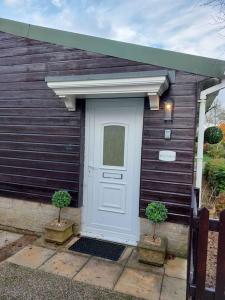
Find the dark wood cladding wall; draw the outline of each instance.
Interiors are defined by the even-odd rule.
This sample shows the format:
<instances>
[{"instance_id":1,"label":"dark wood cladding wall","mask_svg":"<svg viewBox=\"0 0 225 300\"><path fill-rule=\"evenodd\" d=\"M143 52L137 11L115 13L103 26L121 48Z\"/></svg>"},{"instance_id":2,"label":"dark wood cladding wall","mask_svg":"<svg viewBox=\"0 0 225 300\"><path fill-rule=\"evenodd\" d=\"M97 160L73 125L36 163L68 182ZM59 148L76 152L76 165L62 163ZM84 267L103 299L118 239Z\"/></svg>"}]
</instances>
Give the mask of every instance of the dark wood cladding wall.
<instances>
[{"instance_id":1,"label":"dark wood cladding wall","mask_svg":"<svg viewBox=\"0 0 225 300\"><path fill-rule=\"evenodd\" d=\"M19 37L0 32L0 190L2 195L38 201L49 202L52 193L58 189L66 189L70 191L73 197L73 206L79 206L81 198L82 182L82 147L84 115L84 101L78 102L77 112L68 112L64 105L47 86L45 82L45 76L95 74L155 70L161 68L135 62L80 50L76 49L68 49L64 47ZM189 208L193 166L193 151L195 126L196 82L204 78L178 71L176 84L171 86L167 96L172 97L175 103L174 121L172 125L173 131L171 141L165 141L163 137L166 126L163 121L163 110L157 111L149 111L147 101L144 117L140 211L140 215L144 216L144 210L149 201L158 200L165 202L170 211L170 217L175 220L181 216L185 218ZM173 163L158 162L158 153L159 149L173 149L177 151L177 161Z\"/></svg>"},{"instance_id":2,"label":"dark wood cladding wall","mask_svg":"<svg viewBox=\"0 0 225 300\"><path fill-rule=\"evenodd\" d=\"M75 49L69 49L59 46L19 37L4 33L0 33L0 190L2 195L45 202L49 202L53 192L58 189L66 189L70 191L73 197L73 206L79 206L79 199L82 200L82 165L81 165L83 150L81 139L83 138L84 108L84 101L78 101L77 112L68 112L64 105L47 86L45 82L45 75L75 75L143 70L150 70L151 66L145 66L138 63Z\"/></svg>"},{"instance_id":3,"label":"dark wood cladding wall","mask_svg":"<svg viewBox=\"0 0 225 300\"><path fill-rule=\"evenodd\" d=\"M193 180L194 160L194 148L196 121L195 117L197 102L197 82L203 79L203 77L176 71L176 82L170 86L170 87L161 99L159 111L150 111L147 101L145 103L142 154L142 161L140 201L140 215L144 217L146 205L152 201L160 201L166 204L169 211L169 220L178 222L187 223L189 213ZM163 104L166 99L173 99L174 103L173 123L165 122L163 118L164 114ZM159 150L171 150L176 151L176 162L167 162L159 161ZM172 136L171 140L164 140L164 134L165 129L172 129Z\"/></svg>"}]
</instances>

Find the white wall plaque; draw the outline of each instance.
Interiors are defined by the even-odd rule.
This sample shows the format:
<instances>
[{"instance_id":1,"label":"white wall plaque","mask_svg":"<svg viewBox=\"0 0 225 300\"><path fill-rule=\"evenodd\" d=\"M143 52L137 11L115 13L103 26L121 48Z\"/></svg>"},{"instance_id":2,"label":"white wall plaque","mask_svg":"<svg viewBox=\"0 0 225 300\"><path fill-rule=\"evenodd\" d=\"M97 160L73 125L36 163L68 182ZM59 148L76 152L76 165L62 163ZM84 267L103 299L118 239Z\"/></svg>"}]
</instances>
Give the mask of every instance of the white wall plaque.
<instances>
[{"instance_id":1,"label":"white wall plaque","mask_svg":"<svg viewBox=\"0 0 225 300\"><path fill-rule=\"evenodd\" d=\"M174 151L165 150L163 151L159 151L159 160L162 161L175 161L176 159L176 152Z\"/></svg>"}]
</instances>

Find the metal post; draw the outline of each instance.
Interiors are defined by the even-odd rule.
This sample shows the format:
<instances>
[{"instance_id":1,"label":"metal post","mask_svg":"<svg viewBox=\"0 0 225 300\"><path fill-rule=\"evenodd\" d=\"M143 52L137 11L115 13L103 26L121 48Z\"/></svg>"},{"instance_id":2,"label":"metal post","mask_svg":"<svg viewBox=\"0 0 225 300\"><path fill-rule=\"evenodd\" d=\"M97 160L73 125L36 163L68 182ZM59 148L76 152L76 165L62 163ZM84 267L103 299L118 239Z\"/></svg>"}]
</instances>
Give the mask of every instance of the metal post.
<instances>
[{"instance_id":1,"label":"metal post","mask_svg":"<svg viewBox=\"0 0 225 300\"><path fill-rule=\"evenodd\" d=\"M198 102L200 102L199 117L198 136L197 155L197 161L196 180L196 187L199 188L199 205L201 208L201 195L202 181L203 161L203 155L204 137L204 133L205 117L206 99L202 99Z\"/></svg>"}]
</instances>

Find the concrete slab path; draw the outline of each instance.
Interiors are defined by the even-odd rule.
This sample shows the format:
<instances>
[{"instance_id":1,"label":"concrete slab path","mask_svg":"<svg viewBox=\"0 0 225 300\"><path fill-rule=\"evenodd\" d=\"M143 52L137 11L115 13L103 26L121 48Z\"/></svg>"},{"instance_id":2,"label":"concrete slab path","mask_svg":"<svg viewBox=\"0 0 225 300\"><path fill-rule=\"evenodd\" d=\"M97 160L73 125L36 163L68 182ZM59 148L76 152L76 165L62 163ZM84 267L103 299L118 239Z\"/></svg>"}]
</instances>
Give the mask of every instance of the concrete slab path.
<instances>
[{"instance_id":1,"label":"concrete slab path","mask_svg":"<svg viewBox=\"0 0 225 300\"><path fill-rule=\"evenodd\" d=\"M0 249L21 238L24 235L20 234L11 232L2 230L0 230Z\"/></svg>"},{"instance_id":2,"label":"concrete slab path","mask_svg":"<svg viewBox=\"0 0 225 300\"><path fill-rule=\"evenodd\" d=\"M13 263L27 267L34 268L34 269L39 267L51 257L55 254L55 251L46 248L34 246L30 246L26 247L14 255L7 259L7 261Z\"/></svg>"},{"instance_id":3,"label":"concrete slab path","mask_svg":"<svg viewBox=\"0 0 225 300\"><path fill-rule=\"evenodd\" d=\"M72 278L79 272L86 262L87 262L88 258L80 255L74 255L69 253L63 252L59 252L61 253L56 253L53 257L46 261L46 263L39 268L42 270L51 273L63 276L70 278Z\"/></svg>"},{"instance_id":4,"label":"concrete slab path","mask_svg":"<svg viewBox=\"0 0 225 300\"><path fill-rule=\"evenodd\" d=\"M23 266L53 274L62 276L66 278L72 279L73 282L77 282L106 289L135 297L130 299L168 300L185 300L186 278L186 260L179 258L168 260L164 267L160 268L147 265L138 262L137 254L135 248L131 247L127 247L118 262L113 262L108 260L82 254L68 250L73 241L71 241L65 246L61 246L53 248L52 245L44 244L38 245L37 241L34 245L27 246L6 261L18 265ZM78 239L74 237L74 242Z\"/></svg>"}]
</instances>

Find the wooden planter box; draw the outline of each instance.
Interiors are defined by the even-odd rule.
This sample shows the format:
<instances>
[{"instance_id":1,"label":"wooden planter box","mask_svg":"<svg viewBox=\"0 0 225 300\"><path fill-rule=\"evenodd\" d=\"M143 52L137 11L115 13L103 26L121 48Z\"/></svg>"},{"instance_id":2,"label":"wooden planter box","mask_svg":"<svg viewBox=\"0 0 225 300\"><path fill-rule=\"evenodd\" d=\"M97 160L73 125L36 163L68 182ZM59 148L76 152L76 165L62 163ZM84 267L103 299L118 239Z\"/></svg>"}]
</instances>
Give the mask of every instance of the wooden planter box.
<instances>
[{"instance_id":1,"label":"wooden planter box","mask_svg":"<svg viewBox=\"0 0 225 300\"><path fill-rule=\"evenodd\" d=\"M139 243L137 247L138 255L138 260L143 263L150 264L156 266L163 266L164 264L166 254L167 246L167 241L165 238L161 238L161 243L157 244L158 243L151 243L150 241L150 237L148 236L144 236Z\"/></svg>"},{"instance_id":2,"label":"wooden planter box","mask_svg":"<svg viewBox=\"0 0 225 300\"><path fill-rule=\"evenodd\" d=\"M54 220L53 222L49 223L45 226L45 233L44 237L46 241L51 242L57 243L58 244L62 244L72 236L74 232L73 231L74 225L75 225L73 221L67 220L62 220L61 225L61 226L58 225L56 221L58 220Z\"/></svg>"}]
</instances>

